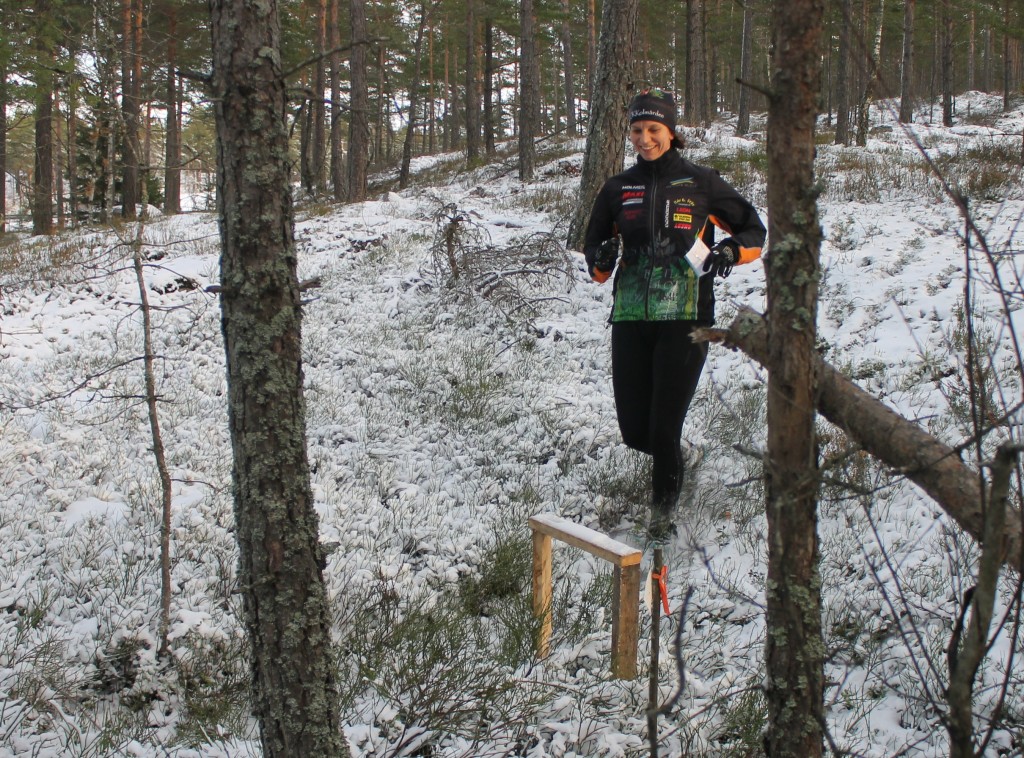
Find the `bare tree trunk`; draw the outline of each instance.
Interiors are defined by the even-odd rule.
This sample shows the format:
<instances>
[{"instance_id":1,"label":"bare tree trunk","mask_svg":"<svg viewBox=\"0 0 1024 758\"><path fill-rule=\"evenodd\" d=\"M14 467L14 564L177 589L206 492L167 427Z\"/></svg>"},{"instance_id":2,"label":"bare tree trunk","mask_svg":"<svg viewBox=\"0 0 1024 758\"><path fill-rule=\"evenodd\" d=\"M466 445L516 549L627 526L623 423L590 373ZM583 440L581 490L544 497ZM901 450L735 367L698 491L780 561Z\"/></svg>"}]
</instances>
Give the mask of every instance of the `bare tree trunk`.
<instances>
[{"instance_id":1,"label":"bare tree trunk","mask_svg":"<svg viewBox=\"0 0 1024 758\"><path fill-rule=\"evenodd\" d=\"M54 175L53 180L56 208L57 229L65 229L65 221L64 188L63 161L61 154L61 148L64 143L62 126L63 116L59 110L59 91L57 94L58 110L55 117L51 119L54 129L54 145L57 152L54 162Z\"/></svg>"},{"instance_id":2,"label":"bare tree trunk","mask_svg":"<svg viewBox=\"0 0 1024 758\"><path fill-rule=\"evenodd\" d=\"M378 47L377 60L377 82L376 115L374 134L374 148L371 162L379 164L384 162L386 156L385 133L388 128L388 120L389 104L387 98L387 70L385 66L385 51L382 44Z\"/></svg>"},{"instance_id":3,"label":"bare tree trunk","mask_svg":"<svg viewBox=\"0 0 1024 758\"><path fill-rule=\"evenodd\" d=\"M980 542L984 539L985 517L979 494L979 473L964 463L956 450L935 438L863 390L817 356L814 369L818 379L817 406L823 416L845 432L850 439L894 470L901 472L924 491L965 531ZM767 327L762 317L750 310L743 310L726 330L705 330L700 336L742 351L763 365L768 366ZM1001 562L1019 571L1024 570L1024 515L1010 507L1001 539Z\"/></svg>"},{"instance_id":4,"label":"bare tree trunk","mask_svg":"<svg viewBox=\"0 0 1024 758\"><path fill-rule=\"evenodd\" d=\"M345 198L345 170L343 156L342 112L341 99L341 62L339 50L339 0L329 0L328 37L328 45L331 50L329 68L331 95L329 143L330 141L330 181L334 200L340 202Z\"/></svg>"},{"instance_id":5,"label":"bare tree trunk","mask_svg":"<svg viewBox=\"0 0 1024 758\"><path fill-rule=\"evenodd\" d=\"M979 87L982 92L989 92L991 85L992 57L993 57L993 37L991 25L986 21L984 25L983 33L982 57Z\"/></svg>"},{"instance_id":6,"label":"bare tree trunk","mask_svg":"<svg viewBox=\"0 0 1024 758\"><path fill-rule=\"evenodd\" d=\"M136 218L140 194L140 176L141 146L139 140L140 110L140 84L137 80L137 70L141 65L141 50L137 49L137 44L141 44L141 39L137 39L136 24L136 14L141 11L136 4L136 0L122 0L122 27L123 31L122 50L122 112L124 128L123 138L124 160L122 168L122 216L127 219ZM136 61L138 55L138 66Z\"/></svg>"},{"instance_id":7,"label":"bare tree trunk","mask_svg":"<svg viewBox=\"0 0 1024 758\"><path fill-rule=\"evenodd\" d=\"M899 119L901 123L909 124L913 122L914 104L914 58L913 43L915 24L915 12L916 0L904 0L903 41L901 83L901 93Z\"/></svg>"},{"instance_id":8,"label":"bare tree trunk","mask_svg":"<svg viewBox=\"0 0 1024 758\"><path fill-rule=\"evenodd\" d=\"M312 120L313 106L312 99L307 97L301 105L298 119L299 127L299 163L300 185L306 198L314 196L314 171L312 155L312 142L313 124ZM303 83L308 85L308 78L304 74Z\"/></svg>"},{"instance_id":9,"label":"bare tree trunk","mask_svg":"<svg viewBox=\"0 0 1024 758\"><path fill-rule=\"evenodd\" d=\"M404 190L409 184L415 130L418 124L417 116L420 98L423 40L429 12L425 1L420 5L420 16L414 48L413 56L414 60L414 72L409 92L408 119L406 137L403 146L403 154L400 170L399 187Z\"/></svg>"},{"instance_id":10,"label":"bare tree trunk","mask_svg":"<svg viewBox=\"0 0 1024 758\"><path fill-rule=\"evenodd\" d=\"M455 142L454 135L455 129L453 125L453 105L455 101L454 86L451 79L450 62L452 57L449 49L450 42L446 37L446 44L444 54L444 66L443 85L444 97L443 120L443 150L448 151L453 149Z\"/></svg>"},{"instance_id":11,"label":"bare tree trunk","mask_svg":"<svg viewBox=\"0 0 1024 758\"><path fill-rule=\"evenodd\" d=\"M484 83L483 92L484 104L483 108L485 152L488 156L492 156L496 153L495 132L495 106L493 99L495 88L494 79L496 75L494 55L494 31L493 20L489 17L484 20L485 35L484 46Z\"/></svg>"},{"instance_id":12,"label":"bare tree trunk","mask_svg":"<svg viewBox=\"0 0 1024 758\"><path fill-rule=\"evenodd\" d=\"M167 108L166 123L164 179L164 212L170 215L179 213L181 209L181 126L179 120L178 87L176 71L177 61L177 11L173 5L168 8L168 41L166 71L166 104Z\"/></svg>"},{"instance_id":13,"label":"bare tree trunk","mask_svg":"<svg viewBox=\"0 0 1024 758\"><path fill-rule=\"evenodd\" d=\"M850 140L849 128L850 124L850 94L851 88L850 75L852 8L852 0L839 0L840 14L838 39L838 49L836 67L836 116L835 145L850 145Z\"/></svg>"},{"instance_id":14,"label":"bare tree trunk","mask_svg":"<svg viewBox=\"0 0 1024 758\"><path fill-rule=\"evenodd\" d=\"M540 130L540 81L539 58L537 51L536 29L537 21L533 0L520 0L521 58L519 139L519 153L518 160L520 181L533 181L536 169L536 150L534 140Z\"/></svg>"},{"instance_id":15,"label":"bare tree trunk","mask_svg":"<svg viewBox=\"0 0 1024 758\"><path fill-rule=\"evenodd\" d=\"M570 249L580 249L594 201L604 182L622 168L625 149L625 135L628 124L626 112L634 84L633 77L638 9L638 0L606 0L602 10L600 42L581 177L581 184L574 213L567 233L567 244Z\"/></svg>"},{"instance_id":16,"label":"bare tree trunk","mask_svg":"<svg viewBox=\"0 0 1024 758\"><path fill-rule=\"evenodd\" d=\"M228 376L228 415L232 446L236 536L240 551L239 585L243 594L245 625L251 645L253 680L253 710L260 724L262 751L267 758L310 756L333 758L349 755L339 720L339 704L331 642L329 607L322 572L327 559L319 538L307 454L301 342L301 310L288 151L286 89L280 62L280 29L276 0L210 0L213 61L211 87L217 127L218 207L221 241L221 307Z\"/></svg>"},{"instance_id":17,"label":"bare tree trunk","mask_svg":"<svg viewBox=\"0 0 1024 758\"><path fill-rule=\"evenodd\" d=\"M940 60L940 81L942 101L943 125L950 128L953 124L953 20L953 16L948 0L942 0L940 21L941 27L940 37L941 41Z\"/></svg>"},{"instance_id":18,"label":"bare tree trunk","mask_svg":"<svg viewBox=\"0 0 1024 758\"><path fill-rule=\"evenodd\" d=\"M6 230L6 211L7 195L6 191L7 161L6 141L7 127L6 109L8 102L7 75L7 67L6 50L0 57L0 234L4 234ZM4 17L5 11L0 11L0 18Z\"/></svg>"},{"instance_id":19,"label":"bare tree trunk","mask_svg":"<svg viewBox=\"0 0 1024 758\"><path fill-rule=\"evenodd\" d=\"M428 120L428 153L432 155L436 152L436 122L437 118L436 113L436 84L434 72L435 71L434 64L435 60L434 53L434 29L432 23L428 31L428 80L429 84L428 103L429 103L427 116Z\"/></svg>"},{"instance_id":20,"label":"bare tree trunk","mask_svg":"<svg viewBox=\"0 0 1024 758\"><path fill-rule=\"evenodd\" d=\"M752 43L754 20L753 0L745 0L743 7L743 22L741 48L740 76L741 82L738 98L738 112L737 135L744 135L748 133L750 128L750 89L749 85L752 72Z\"/></svg>"},{"instance_id":21,"label":"bare tree trunk","mask_svg":"<svg viewBox=\"0 0 1024 758\"><path fill-rule=\"evenodd\" d=\"M35 42L35 48L39 57L35 73L34 156L32 210L32 231L34 235L52 234L54 230L53 213L53 60L53 52L45 34L39 33ZM50 11L48 0L36 0L35 9L38 18L45 19Z\"/></svg>"},{"instance_id":22,"label":"bare tree trunk","mask_svg":"<svg viewBox=\"0 0 1024 758\"><path fill-rule=\"evenodd\" d=\"M998 587L998 581L1002 559L999 536L1004 532L1010 481L1016 467L1019 450L1005 444L998 451L992 469L992 484L985 515L983 544L976 583L964 599L964 616L970 609L970 619L965 629L963 614L958 620L947 648L947 659L949 670L949 686L946 691L949 707L947 728L950 736L950 758L972 758L983 753L974 749L974 685L977 673L989 649L989 634Z\"/></svg>"},{"instance_id":23,"label":"bare tree trunk","mask_svg":"<svg viewBox=\"0 0 1024 758\"><path fill-rule=\"evenodd\" d=\"M314 194L319 197L326 192L327 154L326 110L324 98L327 87L327 56L327 0L317 0L315 22L316 26L315 49L317 58L314 70L313 87L314 95L311 113L313 123L312 134L312 173Z\"/></svg>"},{"instance_id":24,"label":"bare tree trunk","mask_svg":"<svg viewBox=\"0 0 1024 758\"><path fill-rule=\"evenodd\" d=\"M768 118L768 175L767 198L771 249L766 261L768 316L766 506L768 529L768 577L766 595L766 697L768 706L767 753L774 757L811 758L822 755L824 712L824 645L821 632L821 602L817 524L818 466L815 428L817 380L815 350L821 232L818 218L814 172L814 132L820 89L820 56L825 0L791 0L775 4L772 16L773 71Z\"/></svg>"},{"instance_id":25,"label":"bare tree trunk","mask_svg":"<svg viewBox=\"0 0 1024 758\"><path fill-rule=\"evenodd\" d=\"M969 21L968 24L968 42L967 65L967 89L972 91L976 89L976 44L977 46L976 31L977 24L976 17L977 13L976 8L972 6L968 12Z\"/></svg>"},{"instance_id":26,"label":"bare tree trunk","mask_svg":"<svg viewBox=\"0 0 1024 758\"><path fill-rule=\"evenodd\" d=\"M562 69L564 85L564 97L566 112L566 131L569 136L575 136L577 129L576 121L575 88L574 81L575 75L572 51L572 37L570 21L571 8L569 0L562 0L561 9L563 16L560 35L563 62Z\"/></svg>"},{"instance_id":27,"label":"bare tree trunk","mask_svg":"<svg viewBox=\"0 0 1024 758\"><path fill-rule=\"evenodd\" d=\"M366 61L366 44L368 37L365 0L349 0L350 30L352 41L350 56L351 86L350 95L348 173L346 199L350 202L360 202L366 199L368 179L367 174L370 144L368 77Z\"/></svg>"},{"instance_id":28,"label":"bare tree trunk","mask_svg":"<svg viewBox=\"0 0 1024 758\"><path fill-rule=\"evenodd\" d=\"M1003 0L1003 108L1004 112L1008 112L1011 108L1011 91L1012 71L1010 50L1011 50L1010 24L1011 18L1011 0Z\"/></svg>"},{"instance_id":29,"label":"bare tree trunk","mask_svg":"<svg viewBox=\"0 0 1024 758\"><path fill-rule=\"evenodd\" d=\"M479 77L477 69L476 32L477 23L476 16L476 0L467 0L466 5L465 100L465 116L467 161L471 163L477 160L480 155L480 100Z\"/></svg>"},{"instance_id":30,"label":"bare tree trunk","mask_svg":"<svg viewBox=\"0 0 1024 758\"><path fill-rule=\"evenodd\" d=\"M885 0L880 0L871 57L864 62L864 83L857 111L858 117L856 142L857 146L866 146L869 124L870 106L874 96L874 92L880 69L881 44L883 27ZM867 2L865 2L865 28L868 21L869 12Z\"/></svg>"},{"instance_id":31,"label":"bare tree trunk","mask_svg":"<svg viewBox=\"0 0 1024 758\"><path fill-rule=\"evenodd\" d=\"M595 98L594 89L597 73L597 24L595 4L597 0L587 0L587 77L588 85L587 89L588 103L592 105Z\"/></svg>"},{"instance_id":32,"label":"bare tree trunk","mask_svg":"<svg viewBox=\"0 0 1024 758\"><path fill-rule=\"evenodd\" d=\"M162 658L168 654L168 636L170 621L171 591L171 566L170 551L172 484L159 422L158 401L155 372L155 353L153 344L151 311L148 298L148 292L144 276L142 242L144 226L140 223L132 241L133 261L140 298L140 305L143 323L143 358L146 399L154 457L161 485L160 543L161 591L160 601L159 654Z\"/></svg>"},{"instance_id":33,"label":"bare tree trunk","mask_svg":"<svg viewBox=\"0 0 1024 758\"><path fill-rule=\"evenodd\" d=\"M687 20L687 52L686 97L684 107L684 116L687 123L694 124L706 124L710 122L709 101L709 90L706 43L706 15L705 0L687 0L686 16Z\"/></svg>"},{"instance_id":34,"label":"bare tree trunk","mask_svg":"<svg viewBox=\"0 0 1024 758\"><path fill-rule=\"evenodd\" d=\"M139 157L138 178L138 196L142 214L146 214L149 201L148 184L150 173L150 164L151 104L147 98L145 116L142 111L143 97L142 85L143 77L143 0L135 0L134 5L133 32L133 96L136 106L137 128L135 132L136 153Z\"/></svg>"},{"instance_id":35,"label":"bare tree trunk","mask_svg":"<svg viewBox=\"0 0 1024 758\"><path fill-rule=\"evenodd\" d=\"M115 106L111 104L108 111L106 152L103 163L103 197L101 215L101 221L105 223L112 218L114 211L116 187L115 175L116 171L116 148L120 133L119 128L121 122L117 115Z\"/></svg>"}]
</instances>

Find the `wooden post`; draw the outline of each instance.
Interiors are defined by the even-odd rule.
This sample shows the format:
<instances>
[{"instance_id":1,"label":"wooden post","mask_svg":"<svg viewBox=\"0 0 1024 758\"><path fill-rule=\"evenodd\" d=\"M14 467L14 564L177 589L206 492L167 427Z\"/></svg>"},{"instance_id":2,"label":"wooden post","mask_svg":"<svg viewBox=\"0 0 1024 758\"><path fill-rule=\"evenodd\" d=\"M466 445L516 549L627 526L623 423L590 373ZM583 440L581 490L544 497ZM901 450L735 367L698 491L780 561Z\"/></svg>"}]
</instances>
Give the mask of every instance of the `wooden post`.
<instances>
[{"instance_id":1,"label":"wooden post","mask_svg":"<svg viewBox=\"0 0 1024 758\"><path fill-rule=\"evenodd\" d=\"M533 613L542 620L536 643L537 654L542 658L548 654L552 628L551 607L552 538L556 538L612 563L614 583L612 606L612 673L618 679L634 679L637 673L637 656L641 551L611 538L604 534L552 514L538 514L528 519L533 536Z\"/></svg>"},{"instance_id":2,"label":"wooden post","mask_svg":"<svg viewBox=\"0 0 1024 758\"><path fill-rule=\"evenodd\" d=\"M540 531L534 530L532 534L533 548L533 616L542 619L535 644L539 657L544 658L549 654L549 644L552 631L551 601L552 595L552 537Z\"/></svg>"}]
</instances>

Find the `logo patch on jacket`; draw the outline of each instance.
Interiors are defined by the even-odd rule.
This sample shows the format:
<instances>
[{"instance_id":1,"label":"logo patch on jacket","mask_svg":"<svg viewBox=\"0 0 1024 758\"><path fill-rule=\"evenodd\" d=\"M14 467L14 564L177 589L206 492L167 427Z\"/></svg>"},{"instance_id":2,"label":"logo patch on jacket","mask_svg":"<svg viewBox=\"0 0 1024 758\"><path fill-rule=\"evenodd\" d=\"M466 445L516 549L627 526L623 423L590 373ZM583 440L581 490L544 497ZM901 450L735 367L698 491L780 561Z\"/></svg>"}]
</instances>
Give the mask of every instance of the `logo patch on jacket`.
<instances>
[{"instance_id":1,"label":"logo patch on jacket","mask_svg":"<svg viewBox=\"0 0 1024 758\"><path fill-rule=\"evenodd\" d=\"M669 187L693 186L695 185L695 181L694 177L688 177L690 176L672 180L674 181L669 182Z\"/></svg>"}]
</instances>

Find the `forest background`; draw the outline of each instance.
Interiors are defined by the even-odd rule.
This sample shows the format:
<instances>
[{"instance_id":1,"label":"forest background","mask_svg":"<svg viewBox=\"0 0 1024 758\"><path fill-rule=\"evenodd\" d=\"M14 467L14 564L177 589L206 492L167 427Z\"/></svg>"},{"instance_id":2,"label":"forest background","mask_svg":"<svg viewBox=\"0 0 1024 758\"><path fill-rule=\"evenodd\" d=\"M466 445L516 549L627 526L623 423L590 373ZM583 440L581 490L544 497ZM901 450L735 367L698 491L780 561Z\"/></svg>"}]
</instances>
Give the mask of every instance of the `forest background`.
<instances>
[{"instance_id":1,"label":"forest background","mask_svg":"<svg viewBox=\"0 0 1024 758\"><path fill-rule=\"evenodd\" d=\"M405 190L412 180L413 157L418 154L444 154L449 162L453 153L462 157L457 182L471 181L481 169L510 162L516 164L521 182L535 181L538 164L535 162L539 149L547 159L544 170L572 174L574 136L588 123L595 31L600 7L585 13L587 62L580 71L570 51L574 48L569 16L536 14L532 2L508 9L504 31L496 16L479 13L493 8L456 8L459 17L464 18L464 48L477 53L468 56L461 71L458 66L458 54L443 57L446 64L442 79L437 79L433 42L443 26L435 26L435 13L442 5L411 8L404 12L396 7L388 22L415 38L412 55L383 54L392 48L368 30L362 33L368 18L367 7L357 2L349 7L349 42L344 43L338 10L324 4L305 17L313 22L317 42L290 60L295 39L311 39L291 27L297 17L282 6L286 27L282 51L286 60L282 64L289 85L289 119L298 196L308 211L333 215L327 200L357 202L372 189L378 194L386 189ZM46 34L35 35L32 50L35 52L22 56L23 50L11 43L28 29L31 35L38 27L18 25L17 19L30 19L18 14L11 35L7 37L5 91L17 94L11 98L9 111L15 116L4 129L13 136L28 123L33 123L32 171L13 187L14 207L23 207L26 197L31 208L29 229L37 236L95 221L114 224L115 236L123 220L136 218L141 210L150 207L150 219L155 215L153 204L163 204L171 216L181 210L182 201L195 208L195 198L212 198L210 167L201 163L199 149L183 138L185 126L203 134L204 98L208 97L209 67L200 55L197 68L186 67L175 51L152 70L166 72L165 113L161 114L159 101L148 94L146 53L151 35L149 10L131 3L112 8L117 13L106 19L106 25L100 19L99 5L89 7L91 30L106 29L106 50L112 54L103 60L85 45L46 44ZM899 121L931 124L935 120L952 129L959 123L996 123L1003 136L1013 137L1014 119L996 122L992 100L977 96L975 87L984 78L986 85L982 89L1001 89L1001 109L1012 113L1015 82L1020 80L1015 9L1008 5L987 11L1003 11L1002 15L982 12L982 7L961 8L943 4L935 17L914 15L914 3L900 7L900 98L875 102L879 95L896 90L882 72L895 35L888 34L885 7L828 6L826 55L821 58L825 84L820 105L823 116L817 129L823 145L834 142L841 147L854 142L867 149L871 143L871 129L892 131L893 123L883 116L897 114ZM699 152L702 145L716 145L711 127L724 119L732 134L749 136L753 146L763 137L763 121L756 93L769 91L767 53L762 58L763 70L759 72L757 52L766 50L767 31L754 6L730 10L733 33L737 22L742 31L740 43L732 48L731 64L725 62L723 39L729 14L717 14L703 4L687 4L680 29L674 29L655 47L651 45L649 29L664 29L657 12L665 9L642 8L638 48L645 52L629 62L635 66L635 85L661 85L679 91L691 127L690 138ZM164 738L173 735L182 716L189 728L205 729L220 718L194 721L197 711L193 706L181 709L169 705L168 690L147 678L158 670L165 671L172 639L195 632L189 644L211 640L209 626L188 608L175 607L174 621L170 616L169 582L163 582L162 618L158 625L155 644L134 624L95 631L95 637L113 634L95 654L72 645L73 654L92 658L93 671L83 681L95 681L104 695L114 695L114 700L133 691L138 697L125 715L128 718L121 729L107 721L110 711L102 705L101 729L84 729L75 717L61 722L65 727L75 724L73 737L69 731L56 739L75 744L83 753L110 749L111 740L132 749L140 742L138 729L157 729ZM480 735L470 738L470 747L461 746L468 737L451 712L421 727L403 706L397 714L388 714L389 705L375 712L368 744L366 735L354 741L364 750L385 751L385 754L415 754L416 750L461 750L466 755L478 749ZM956 156L964 165L946 164L944 169L950 177L967 166L976 173L957 179L964 197L989 203L1013 177L987 171L1007 157L1005 139L993 139L989 146L998 148L985 158L976 154L972 159L971 147ZM755 688L723 689L709 700L715 705L699 712L711 713L708 722L694 732L682 729L690 745L712 738L722 745L737 739L736 726L721 730L732 711L723 705L739 693L748 717L741 726L756 729L757 715L762 707ZM42 622L53 613L66 620L53 603L62 604L48 594L36 605L32 596L17 597L11 606L14 636L19 642L13 649L13 657L26 655L26 649L46 660L46 654L69 652L55 636L53 648L34 646L20 635L47 625ZM44 690L55 682L45 678L34 680L43 690L35 690L30 702L19 697L4 702L11 707L12 721L7 733L13 744L24 738L26 725L46 729L53 726L51 708L60 713L67 703L50 698ZM999 704L982 712L977 738L982 750L989 744L1014 744L1012 709ZM965 352L970 403L977 403L977 393L990 388L984 372L975 375L972 350L977 349L969 317L956 323L965 333L948 335L948 345ZM148 223L144 216L133 233L111 249L131 248L138 273L163 255L148 249L152 243L145 232ZM740 183L750 183L753 192L757 191L757 149L747 152L747 144L722 167ZM466 227L469 219L449 205L434 209L431 216L439 230L430 248L438 272L438 238L452 241L443 231ZM603 724L595 747L591 737L578 737L582 751L616 752L615 717ZM68 238L40 258L77 257L97 244L82 237ZM908 178L880 172L877 163L865 180L883 196ZM91 518L106 508L90 501L72 501L68 525L84 517L91 529L97 525ZM377 709L391 701L379 688L388 686L387 678L375 681L369 703L365 692L356 696L363 708ZM607 520L636 504L634 495L607 511L601 506L575 515L589 521L600 515ZM459 585L462 602L470 592L469 606L460 606L463 611L473 609L473 584L478 580L479 567L470 567L468 586L459 568L453 577ZM151 410L157 406L157 397L150 383L154 356L149 351L150 323L144 318L147 347L144 350L147 367L146 396ZM489 750L540 749L547 744L549 723L536 731L520 747L489 747ZM129 540L125 554L134 567L138 558L148 561L151 546L147 539ZM44 19L50 11L65 20L74 20L75 6L36 6L34 19ZM834 152L833 157L848 162L830 166L835 175L844 174L860 160L870 163L867 157L855 158L858 153ZM396 608L373 609L397 613L408 623L422 623L424 620L403 603L410 601L404 595ZM511 298L502 307L512 303L518 312L525 304L520 293L492 284L483 289ZM15 236L9 264L19 270L29 248L21 249ZM137 675L140 663L144 669L153 647L160 664L139 682ZM398 71L421 72L428 64L431 75L425 81L416 72L404 80L404 87L388 81L399 79ZM87 116L91 113L88 98L82 97L91 83L96 108L91 132ZM48 432L33 421L28 430L31 438L46 440ZM479 598L502 597L508 585L497 588L490 584ZM970 35L965 46L961 31L966 23L970 29L981 19L984 29ZM139 721L138 707L154 700L161 704ZM551 164L551 149L568 151L569 160ZM566 194L564 184L547 203L549 210L562 208L557 196ZM29 742L31 751L52 744L53 735ZM938 723L953 721L932 698L929 706L939 710ZM483 197L494 190L492 179L473 191ZM147 292L144 273L138 274L144 313ZM984 437L976 428L972 442L980 452L985 446ZM488 712L486 697L475 700L479 718ZM845 630L833 626L829 631L858 637L865 629ZM182 151L190 153L189 164L195 163L195 170L186 170L180 161ZM1015 679L1004 677L1001 692L1015 691ZM545 505L549 501L517 496L521 504ZM934 53L923 63L914 51L922 47ZM838 248L855 243L843 239L842 223L835 243ZM1011 620L1018 611L1010 599L1004 617ZM16 678L25 673L24 659L11 669ZM467 261L450 255L449 264L456 279L455 261L462 266ZM519 136L518 150L509 156L509 139ZM560 213L547 224L557 230L564 220ZM885 693L869 687L868 701L880 698ZM846 194L856 196L855 180L847 180ZM550 263L550 233L541 260ZM506 248L496 251L505 254L508 263L520 260ZM516 250L536 252L535 246L517 242ZM93 380L108 374L89 375L82 386L89 390ZM921 677L926 687L933 676L941 679L941 670ZM60 50L76 50L65 58L71 65L60 63ZM12 575L13 587L22 586L24 574ZM401 195L388 195L389 204L401 206ZM537 108L524 106L533 95L540 96ZM181 21L175 10L170 13L172 29ZM206 111L205 134L212 133L210 114ZM106 547L86 562L94 559L107 560ZM733 599L746 593L732 588L726 594ZM238 703L229 699L221 702L230 712ZM178 48L179 41L171 34L167 48ZM723 513L716 504L711 520L721 519ZM994 348L989 357L993 364L1002 359ZM964 239L968 249L975 233L968 230ZM892 265L897 270L908 262L902 256ZM390 733L397 723L401 731L396 742ZM931 44L918 42L923 27ZM188 288L190 279L175 279L176 285ZM966 312L973 313L970 297L965 293ZM726 143L716 142L723 154L731 152ZM848 233L855 222L850 217L843 222ZM14 228L23 229L21 218L12 218ZM472 362L468 353L462 356L463 368ZM436 620L436 611L427 611L427 622ZM496 252L488 244L474 252ZM377 56L375 69L372 58L364 55L369 49ZM19 104L30 119L17 117ZM577 87L586 87L587 96L575 94ZM201 14L190 28L202 28ZM993 426L1013 430L1013 422ZM632 750L638 749L630 737L624 738ZM999 78L1001 86L991 86L990 78ZM927 77L914 74L915 70L930 71ZM988 255L993 251L982 241L982 250ZM183 737L187 744L197 744L194 737ZM933 747L934 742L924 739L917 743ZM91 160L98 168L82 170ZM188 185L183 193L180 179L184 176ZM1001 36L1002 51L992 42ZM749 86L735 86L737 76ZM738 750L749 749L752 742L742 743ZM894 628L885 627L883 642ZM410 240L408 252L415 250L415 239ZM77 624L78 635L90 632ZM926 156L927 145L915 145ZM18 682L19 694L23 694L24 680ZM926 78L928 97L921 94ZM1001 78L992 74L1001 64ZM999 404L981 403L982 410ZM377 665L358 656L361 664ZM648 60L670 61L657 66ZM969 255L965 273L970 281ZM131 395L118 393L129 404ZM1005 243L1009 252L1013 231ZM678 739L680 732L678 724L672 731ZM849 301L835 307L850 309ZM429 168L420 158L419 169ZM158 294L167 294L166 282ZM187 686L181 692L197 692ZM90 696L90 708L98 702ZM467 260L478 260L480 255L470 256ZM555 740L549 748L556 754ZM507 286L507 277L497 279ZM476 608L485 619L488 613ZM407 695L396 694L397 702ZM970 604L965 593L964 608ZM172 508L164 509L169 519ZM971 561L970 549L963 550ZM8 316L21 309L15 306ZM1014 386L1010 377L1006 387Z\"/></svg>"},{"instance_id":2,"label":"forest background","mask_svg":"<svg viewBox=\"0 0 1024 758\"><path fill-rule=\"evenodd\" d=\"M282 65L287 78L302 196L354 201L366 197L366 167L401 163L406 182L410 156L463 149L469 165L495 152L498 142L525 131L537 137L585 135L595 69L601 8L596 0L524 3L472 0L415 3L320 0L280 3ZM0 22L0 170L11 177L20 209L31 209L33 232L46 233L88 217L108 219L116 204L131 216L142 199L171 213L181 210L183 175L192 195L214 172L213 118L208 97L210 45L206 4L190 2L40 0L30 4L4 3ZM1021 48L1021 9L1014 1L907 3L836 0L826 5L821 110L840 144L865 144L867 105L876 95L899 95L905 121L919 99L941 109L942 122L951 125L953 94L968 90L1003 93L1005 106L1024 76ZM722 112L736 113L738 134L749 131L751 112L764 110L769 61L768 4L695 1L675 5L643 0L639 4L634 83L677 92L686 124L706 125ZM518 94L522 82L536 82L537 107L521 108ZM523 56L523 29L532 37Z\"/></svg>"}]
</instances>

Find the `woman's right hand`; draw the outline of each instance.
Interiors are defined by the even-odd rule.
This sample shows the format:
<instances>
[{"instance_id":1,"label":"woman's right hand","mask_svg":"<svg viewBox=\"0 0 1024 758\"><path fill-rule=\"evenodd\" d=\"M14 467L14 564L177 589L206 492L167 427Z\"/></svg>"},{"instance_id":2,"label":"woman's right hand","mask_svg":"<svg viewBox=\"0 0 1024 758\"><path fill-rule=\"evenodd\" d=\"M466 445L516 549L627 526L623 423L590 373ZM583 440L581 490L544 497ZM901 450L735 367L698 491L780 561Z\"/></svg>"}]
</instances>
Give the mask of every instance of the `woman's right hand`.
<instances>
[{"instance_id":1,"label":"woman's right hand","mask_svg":"<svg viewBox=\"0 0 1024 758\"><path fill-rule=\"evenodd\" d=\"M614 267L619 255L620 239L616 236L604 241L598 248L592 248L586 251L586 258L589 272L592 278L600 282L606 281Z\"/></svg>"}]
</instances>

